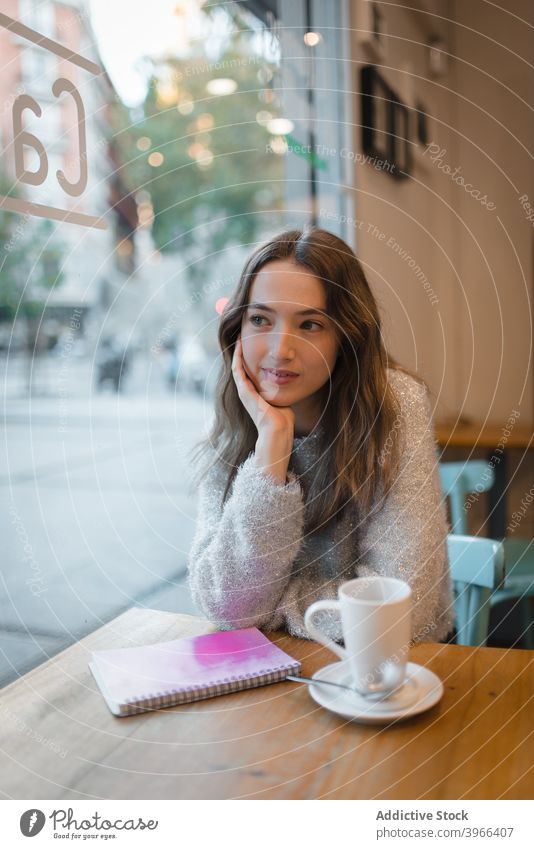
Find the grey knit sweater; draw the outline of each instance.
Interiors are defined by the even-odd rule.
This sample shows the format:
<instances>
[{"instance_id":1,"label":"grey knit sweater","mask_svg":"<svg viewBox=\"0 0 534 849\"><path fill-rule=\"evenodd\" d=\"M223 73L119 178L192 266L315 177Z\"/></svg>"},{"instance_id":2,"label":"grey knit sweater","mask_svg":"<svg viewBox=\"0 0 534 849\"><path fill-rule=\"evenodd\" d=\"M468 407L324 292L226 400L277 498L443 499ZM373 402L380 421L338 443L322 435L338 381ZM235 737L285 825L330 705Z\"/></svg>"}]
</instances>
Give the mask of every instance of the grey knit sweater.
<instances>
[{"instance_id":1,"label":"grey knit sweater","mask_svg":"<svg viewBox=\"0 0 534 849\"><path fill-rule=\"evenodd\" d=\"M360 517L357 503L344 509L341 520L331 528L320 530L303 537L304 508L303 484L317 456L318 433L295 439L289 466L288 482L284 485L256 467L253 453L239 468L226 504L221 505L227 474L217 463L200 485L197 526L188 564L190 589L195 603L211 621L221 629L257 626L267 630L285 628L294 636L309 637L302 622L306 608L318 599L337 598L338 585L354 577L374 575L398 577L410 583L413 593L412 639L433 642L444 639L453 626L452 598L446 551L446 518L441 494L429 399L423 386L402 371L388 370L388 379L400 403L401 465L394 484L383 504L370 518ZM341 640L341 624L335 612L316 616L317 623L332 639Z\"/></svg>"}]
</instances>

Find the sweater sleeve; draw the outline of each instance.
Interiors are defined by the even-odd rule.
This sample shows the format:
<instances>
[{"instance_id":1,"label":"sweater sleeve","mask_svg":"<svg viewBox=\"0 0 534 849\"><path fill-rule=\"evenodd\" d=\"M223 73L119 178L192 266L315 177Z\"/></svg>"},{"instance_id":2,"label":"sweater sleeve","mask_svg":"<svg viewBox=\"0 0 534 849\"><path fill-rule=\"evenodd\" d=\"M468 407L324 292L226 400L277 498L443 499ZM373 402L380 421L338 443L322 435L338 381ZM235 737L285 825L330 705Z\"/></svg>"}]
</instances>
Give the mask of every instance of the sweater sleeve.
<instances>
[{"instance_id":1,"label":"sweater sleeve","mask_svg":"<svg viewBox=\"0 0 534 849\"><path fill-rule=\"evenodd\" d=\"M444 503L440 489L437 452L434 440L430 401L426 390L412 378L401 372L391 371L392 384L400 406L400 423L401 457L396 479L386 498L379 503L363 528L358 569L358 576L380 575L400 578L410 585L413 593L412 640L437 641L444 639L453 626L452 595L446 549L447 526Z\"/></svg>"},{"instance_id":2,"label":"sweater sleeve","mask_svg":"<svg viewBox=\"0 0 534 849\"><path fill-rule=\"evenodd\" d=\"M200 486L196 533L191 547L188 564L188 580L194 602L212 622L221 628L278 627L283 623L273 621L278 602L290 579L292 565L301 543L304 515L304 503L301 485L292 473L288 474L289 482L283 485L255 466L255 459L253 454L239 467L226 503L221 504L227 477L218 463L212 467Z\"/></svg>"}]
</instances>

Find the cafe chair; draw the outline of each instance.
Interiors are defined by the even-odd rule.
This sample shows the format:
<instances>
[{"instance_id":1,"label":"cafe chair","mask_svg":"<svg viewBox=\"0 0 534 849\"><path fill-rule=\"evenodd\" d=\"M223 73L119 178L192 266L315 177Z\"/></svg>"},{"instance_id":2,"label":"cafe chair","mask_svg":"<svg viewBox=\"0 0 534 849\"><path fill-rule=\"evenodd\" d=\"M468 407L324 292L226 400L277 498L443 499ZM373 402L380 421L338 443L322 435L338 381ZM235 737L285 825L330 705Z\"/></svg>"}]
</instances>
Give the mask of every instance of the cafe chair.
<instances>
[{"instance_id":1,"label":"cafe chair","mask_svg":"<svg viewBox=\"0 0 534 849\"><path fill-rule=\"evenodd\" d=\"M503 539L506 570L504 585L492 595L490 605L493 606L504 601L518 599L521 632L525 648L534 649L534 626L532 619L530 601L534 593L534 540L513 537ZM467 505L473 494L488 491L494 483L493 468L484 460L472 460L460 462L441 463L439 467L442 491L449 500L452 534L467 534Z\"/></svg>"},{"instance_id":2,"label":"cafe chair","mask_svg":"<svg viewBox=\"0 0 534 849\"><path fill-rule=\"evenodd\" d=\"M504 552L502 543L491 539L462 535L448 535L447 542L449 563L453 583L456 626L456 644L462 645L485 646L488 634L490 611L490 599L495 589L501 585L504 578Z\"/></svg>"},{"instance_id":3,"label":"cafe chair","mask_svg":"<svg viewBox=\"0 0 534 849\"><path fill-rule=\"evenodd\" d=\"M521 634L525 648L534 649L534 624L532 620L531 598L534 594L534 540L521 538L507 538L503 540L506 564L506 574L504 584L493 596L491 602L491 606L503 602L518 599L519 607Z\"/></svg>"},{"instance_id":4,"label":"cafe chair","mask_svg":"<svg viewBox=\"0 0 534 849\"><path fill-rule=\"evenodd\" d=\"M451 524L451 533L464 535L468 533L467 518L467 511L468 495L489 491L494 484L494 475L493 468L484 460L472 460L470 461L440 463L439 469L442 491L449 501Z\"/></svg>"}]
</instances>

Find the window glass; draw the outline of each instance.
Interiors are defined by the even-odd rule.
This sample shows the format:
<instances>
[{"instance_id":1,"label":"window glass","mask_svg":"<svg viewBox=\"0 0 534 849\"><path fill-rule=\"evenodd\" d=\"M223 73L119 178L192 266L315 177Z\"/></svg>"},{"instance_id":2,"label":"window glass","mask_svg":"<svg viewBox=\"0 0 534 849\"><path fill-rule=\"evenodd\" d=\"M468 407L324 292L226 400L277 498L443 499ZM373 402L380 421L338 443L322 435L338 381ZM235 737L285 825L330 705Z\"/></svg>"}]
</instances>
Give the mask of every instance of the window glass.
<instances>
[{"instance_id":1,"label":"window glass","mask_svg":"<svg viewBox=\"0 0 534 849\"><path fill-rule=\"evenodd\" d=\"M134 604L194 612L185 585L185 564L195 524L195 503L189 482L189 450L209 424L219 359L217 332L219 315L236 282L245 259L258 243L284 228L309 221L313 215L312 174L318 160L300 149L311 136L308 89L313 79L311 47L304 42L307 23L288 2L286 34L275 15L285 4L157 0L139 4L123 0L62 3L27 0L10 4L10 14L36 34L0 27L1 82L0 141L0 350L6 430L6 473L2 482L3 536L7 543L6 589L0 598L1 614L7 632L17 634L0 674L3 681ZM322 168L326 186L333 185L330 159ZM57 48L43 49L41 35L55 41Z\"/></svg>"}]
</instances>

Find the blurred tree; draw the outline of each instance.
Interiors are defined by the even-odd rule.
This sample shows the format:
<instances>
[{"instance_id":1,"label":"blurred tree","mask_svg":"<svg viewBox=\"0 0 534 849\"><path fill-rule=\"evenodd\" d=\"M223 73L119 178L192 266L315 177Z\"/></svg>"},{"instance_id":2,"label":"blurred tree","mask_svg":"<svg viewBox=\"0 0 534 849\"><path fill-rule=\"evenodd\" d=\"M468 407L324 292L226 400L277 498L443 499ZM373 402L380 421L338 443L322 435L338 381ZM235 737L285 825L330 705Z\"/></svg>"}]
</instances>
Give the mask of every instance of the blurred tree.
<instances>
[{"instance_id":1,"label":"blurred tree","mask_svg":"<svg viewBox=\"0 0 534 849\"><path fill-rule=\"evenodd\" d=\"M194 260L234 243L246 244L255 240L260 232L265 230L268 213L283 208L283 159L266 150L272 138L265 126L271 116L277 118L276 99L271 86L279 65L262 54L261 46L265 38L231 3L224 8L211 4L203 13L218 20L219 32L223 32L219 57L209 62L204 44L196 44L197 55L187 59L168 58L151 61L151 77L141 116L119 104L113 104L110 125L111 137L118 174L129 192L136 192L140 203L140 220L151 220L154 244L162 253L180 252L191 265L189 277L195 289L203 273L202 263L195 264ZM220 78L235 82L235 90L226 96L211 93L206 84ZM220 15L226 15L229 26L222 26Z\"/></svg>"},{"instance_id":2,"label":"blurred tree","mask_svg":"<svg viewBox=\"0 0 534 849\"><path fill-rule=\"evenodd\" d=\"M60 267L62 249L55 236L53 223L49 220L35 218L28 214L15 213L0 209L0 314L3 320L13 320L17 315L32 319L41 315L47 295L52 288L61 284L63 277ZM0 171L0 196L21 196Z\"/></svg>"},{"instance_id":3,"label":"blurred tree","mask_svg":"<svg viewBox=\"0 0 534 849\"><path fill-rule=\"evenodd\" d=\"M34 358L42 352L39 331L45 307L46 299L51 289L61 284L63 276L60 266L63 250L55 235L52 221L36 218L27 213L21 214L0 209L0 320L6 322L24 322L24 347L28 356L27 385L30 391L35 377ZM0 196L21 196L13 185L0 171Z\"/></svg>"}]
</instances>

